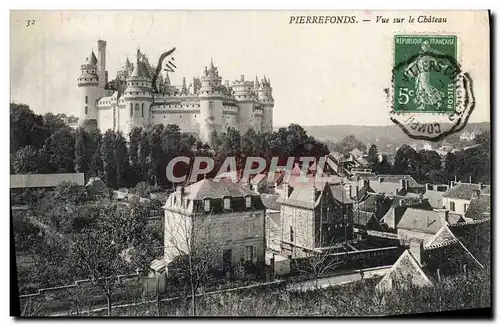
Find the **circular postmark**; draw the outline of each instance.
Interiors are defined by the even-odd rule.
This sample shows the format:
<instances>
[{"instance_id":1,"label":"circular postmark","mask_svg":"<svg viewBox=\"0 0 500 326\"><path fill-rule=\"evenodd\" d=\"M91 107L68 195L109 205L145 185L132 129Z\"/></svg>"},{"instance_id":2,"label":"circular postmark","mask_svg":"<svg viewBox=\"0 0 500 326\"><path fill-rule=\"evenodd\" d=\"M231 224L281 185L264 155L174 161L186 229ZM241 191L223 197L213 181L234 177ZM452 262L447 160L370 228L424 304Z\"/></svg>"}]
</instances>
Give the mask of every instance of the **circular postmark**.
<instances>
[{"instance_id":1,"label":"circular postmark","mask_svg":"<svg viewBox=\"0 0 500 326\"><path fill-rule=\"evenodd\" d=\"M475 105L472 80L467 72L463 71L456 59L456 38L447 36L395 36L395 54L396 62L392 74L392 87L386 90L387 99L390 109L390 119L404 131L410 138L419 140L438 141L453 133L461 131L466 125Z\"/></svg>"}]
</instances>

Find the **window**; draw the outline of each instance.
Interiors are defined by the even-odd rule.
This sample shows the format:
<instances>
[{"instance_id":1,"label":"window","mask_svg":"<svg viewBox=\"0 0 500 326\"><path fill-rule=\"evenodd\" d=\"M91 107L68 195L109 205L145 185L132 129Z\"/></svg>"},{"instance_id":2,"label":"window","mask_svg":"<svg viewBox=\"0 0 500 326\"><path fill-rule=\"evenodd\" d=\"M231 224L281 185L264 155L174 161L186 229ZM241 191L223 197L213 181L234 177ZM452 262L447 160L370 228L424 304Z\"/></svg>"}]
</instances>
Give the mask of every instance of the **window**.
<instances>
[{"instance_id":1,"label":"window","mask_svg":"<svg viewBox=\"0 0 500 326\"><path fill-rule=\"evenodd\" d=\"M142 103L141 108L142 118L144 118L144 103Z\"/></svg>"},{"instance_id":2,"label":"window","mask_svg":"<svg viewBox=\"0 0 500 326\"><path fill-rule=\"evenodd\" d=\"M88 108L86 105L85 110L85 114L88 114Z\"/></svg>"},{"instance_id":3,"label":"window","mask_svg":"<svg viewBox=\"0 0 500 326\"><path fill-rule=\"evenodd\" d=\"M213 101L210 101L209 104L209 108L212 109L213 107Z\"/></svg>"},{"instance_id":4,"label":"window","mask_svg":"<svg viewBox=\"0 0 500 326\"><path fill-rule=\"evenodd\" d=\"M294 231L292 226L290 226L290 241L293 242L294 240Z\"/></svg>"},{"instance_id":5,"label":"window","mask_svg":"<svg viewBox=\"0 0 500 326\"><path fill-rule=\"evenodd\" d=\"M249 196L245 198L246 206L248 208L252 207L251 206L251 197Z\"/></svg>"},{"instance_id":6,"label":"window","mask_svg":"<svg viewBox=\"0 0 500 326\"><path fill-rule=\"evenodd\" d=\"M450 201L450 211L455 211L455 203L452 201Z\"/></svg>"},{"instance_id":7,"label":"window","mask_svg":"<svg viewBox=\"0 0 500 326\"><path fill-rule=\"evenodd\" d=\"M131 118L133 114L133 105L131 102L130 107L130 114L129 112Z\"/></svg>"},{"instance_id":8,"label":"window","mask_svg":"<svg viewBox=\"0 0 500 326\"><path fill-rule=\"evenodd\" d=\"M206 212L210 211L210 201L209 199L205 199L204 202L204 211Z\"/></svg>"},{"instance_id":9,"label":"window","mask_svg":"<svg viewBox=\"0 0 500 326\"><path fill-rule=\"evenodd\" d=\"M252 220L245 220L245 238L253 237L254 235L254 224Z\"/></svg>"},{"instance_id":10,"label":"window","mask_svg":"<svg viewBox=\"0 0 500 326\"><path fill-rule=\"evenodd\" d=\"M463 206L464 210L463 208L463 211L466 212L468 207L468 204L465 203Z\"/></svg>"},{"instance_id":11,"label":"window","mask_svg":"<svg viewBox=\"0 0 500 326\"><path fill-rule=\"evenodd\" d=\"M85 96L85 104L88 104L88 96Z\"/></svg>"},{"instance_id":12,"label":"window","mask_svg":"<svg viewBox=\"0 0 500 326\"><path fill-rule=\"evenodd\" d=\"M254 256L254 250L253 246L245 246L245 261L253 262Z\"/></svg>"},{"instance_id":13,"label":"window","mask_svg":"<svg viewBox=\"0 0 500 326\"><path fill-rule=\"evenodd\" d=\"M230 198L224 198L224 209L228 210L229 208L230 210Z\"/></svg>"}]
</instances>

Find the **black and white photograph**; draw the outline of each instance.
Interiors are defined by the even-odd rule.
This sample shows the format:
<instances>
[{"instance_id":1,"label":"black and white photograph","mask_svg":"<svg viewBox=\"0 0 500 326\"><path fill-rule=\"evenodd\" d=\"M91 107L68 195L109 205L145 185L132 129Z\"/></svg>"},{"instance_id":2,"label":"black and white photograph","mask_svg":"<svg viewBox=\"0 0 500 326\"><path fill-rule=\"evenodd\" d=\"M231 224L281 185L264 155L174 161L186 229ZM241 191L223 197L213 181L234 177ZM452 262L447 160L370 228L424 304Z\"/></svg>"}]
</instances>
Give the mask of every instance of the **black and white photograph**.
<instances>
[{"instance_id":1,"label":"black and white photograph","mask_svg":"<svg viewBox=\"0 0 500 326\"><path fill-rule=\"evenodd\" d=\"M10 10L10 127L10 314L20 318L47 317L81 318L134 317L150 318L341 317L492 316L491 206L493 181L492 156L490 30L492 15L486 10Z\"/></svg>"}]
</instances>

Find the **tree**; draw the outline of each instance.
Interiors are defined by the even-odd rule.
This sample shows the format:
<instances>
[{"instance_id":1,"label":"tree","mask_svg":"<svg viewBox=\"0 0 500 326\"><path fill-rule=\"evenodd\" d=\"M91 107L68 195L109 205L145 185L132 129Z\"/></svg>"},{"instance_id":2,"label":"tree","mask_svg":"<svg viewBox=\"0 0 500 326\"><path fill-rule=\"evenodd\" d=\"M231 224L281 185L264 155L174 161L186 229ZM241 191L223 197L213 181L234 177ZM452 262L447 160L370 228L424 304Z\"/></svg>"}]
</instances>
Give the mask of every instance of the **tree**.
<instances>
[{"instance_id":1,"label":"tree","mask_svg":"<svg viewBox=\"0 0 500 326\"><path fill-rule=\"evenodd\" d=\"M91 158L89 151L87 148L88 138L84 129L79 127L75 132L76 133L75 138L75 172L87 173L89 169Z\"/></svg>"},{"instance_id":2,"label":"tree","mask_svg":"<svg viewBox=\"0 0 500 326\"><path fill-rule=\"evenodd\" d=\"M322 277L324 277L342 263L342 260L339 255L334 255L336 251L332 248L335 244L335 241L331 241L330 245L326 246L327 249L320 251L322 252L311 251L306 254L306 258L299 259L295 264L295 268L299 273L307 278L312 278L314 285L314 290L320 290L319 281ZM319 309L321 310L322 297L319 295Z\"/></svg>"},{"instance_id":3,"label":"tree","mask_svg":"<svg viewBox=\"0 0 500 326\"><path fill-rule=\"evenodd\" d=\"M49 164L53 173L74 173L75 143L75 138L73 132L68 128L64 128L56 131L46 140L43 149L49 156Z\"/></svg>"},{"instance_id":4,"label":"tree","mask_svg":"<svg viewBox=\"0 0 500 326\"><path fill-rule=\"evenodd\" d=\"M192 311L193 316L197 316L197 295L201 287L209 283L211 279L212 273L217 266L222 264L222 259L224 250L229 244L215 228L217 224L217 218L210 215L206 216L199 215L169 223L166 227L169 233L165 235L170 242L173 257L164 257L171 260L168 271L172 270L173 276L181 282L189 285Z\"/></svg>"},{"instance_id":5,"label":"tree","mask_svg":"<svg viewBox=\"0 0 500 326\"><path fill-rule=\"evenodd\" d=\"M378 174L388 174L392 173L393 168L386 155L382 155L382 160L375 163L373 167L373 172L377 173Z\"/></svg>"},{"instance_id":6,"label":"tree","mask_svg":"<svg viewBox=\"0 0 500 326\"><path fill-rule=\"evenodd\" d=\"M11 155L11 162L12 168L14 173L18 174L35 173L40 173L42 169L41 169L40 165L39 156L39 152L36 148L31 145L26 146L21 148Z\"/></svg>"},{"instance_id":7,"label":"tree","mask_svg":"<svg viewBox=\"0 0 500 326\"><path fill-rule=\"evenodd\" d=\"M98 177L103 178L104 176L103 165L103 161L101 153L102 137L100 131L96 129L93 129L88 132L88 139L89 143L87 147L89 154L90 159L89 168L89 173L90 177Z\"/></svg>"},{"instance_id":8,"label":"tree","mask_svg":"<svg viewBox=\"0 0 500 326\"><path fill-rule=\"evenodd\" d=\"M408 174L413 175L417 171L418 165L418 156L416 151L411 147L405 144L400 147L397 151L394 163L394 170L396 174Z\"/></svg>"},{"instance_id":9,"label":"tree","mask_svg":"<svg viewBox=\"0 0 500 326\"><path fill-rule=\"evenodd\" d=\"M142 127L134 127L129 133L129 149L130 163L132 174L134 174L134 185L138 180L141 175L139 157L139 146L141 138L142 132Z\"/></svg>"},{"instance_id":10,"label":"tree","mask_svg":"<svg viewBox=\"0 0 500 326\"><path fill-rule=\"evenodd\" d=\"M353 135L349 135L349 136L344 137L340 143L336 144L335 149L337 151L343 154L347 154L351 152L352 150L357 149L363 152L367 151L366 150L366 146Z\"/></svg>"},{"instance_id":11,"label":"tree","mask_svg":"<svg viewBox=\"0 0 500 326\"><path fill-rule=\"evenodd\" d=\"M122 285L117 276L146 269L152 258L150 254L141 251L147 244L148 239L144 231L147 224L148 212L147 207L141 206L137 202L133 202L130 208L120 207L108 200L102 199L94 206L98 211L98 220L90 227L85 228L79 233L74 233L71 249L71 257L74 261L73 265L80 274L90 278L92 283L101 289L107 300L108 310L108 315L111 315L113 293Z\"/></svg>"},{"instance_id":12,"label":"tree","mask_svg":"<svg viewBox=\"0 0 500 326\"><path fill-rule=\"evenodd\" d=\"M100 154L102 159L104 176L104 180L108 186L114 188L118 188L117 177L117 162L115 154L115 150L114 133L109 128L105 133L102 139Z\"/></svg>"},{"instance_id":13,"label":"tree","mask_svg":"<svg viewBox=\"0 0 500 326\"><path fill-rule=\"evenodd\" d=\"M379 162L379 155L377 146L374 144L372 144L369 149L368 154L367 160L372 164L375 164Z\"/></svg>"},{"instance_id":14,"label":"tree","mask_svg":"<svg viewBox=\"0 0 500 326\"><path fill-rule=\"evenodd\" d=\"M11 103L10 106L10 151L14 152L23 147L31 145L36 149L41 148L49 134L44 125L43 116L34 114L30 109L28 105Z\"/></svg>"},{"instance_id":15,"label":"tree","mask_svg":"<svg viewBox=\"0 0 500 326\"><path fill-rule=\"evenodd\" d=\"M117 175L116 176L117 184L119 187L128 186L130 181L129 182L130 172L130 163L128 150L127 146L126 141L121 132L114 133L114 137L115 161L116 171Z\"/></svg>"}]
</instances>

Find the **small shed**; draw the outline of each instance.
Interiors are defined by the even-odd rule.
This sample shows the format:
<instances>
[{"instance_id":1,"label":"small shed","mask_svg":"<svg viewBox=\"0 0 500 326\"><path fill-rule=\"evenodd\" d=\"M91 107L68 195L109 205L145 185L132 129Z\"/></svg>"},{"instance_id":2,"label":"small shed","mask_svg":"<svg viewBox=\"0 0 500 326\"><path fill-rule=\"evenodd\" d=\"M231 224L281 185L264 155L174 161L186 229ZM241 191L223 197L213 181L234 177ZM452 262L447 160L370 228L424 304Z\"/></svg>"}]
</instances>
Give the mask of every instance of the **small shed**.
<instances>
[{"instance_id":1,"label":"small shed","mask_svg":"<svg viewBox=\"0 0 500 326\"><path fill-rule=\"evenodd\" d=\"M85 186L88 193L92 195L98 194L102 194L107 192L107 188L105 184L100 178L96 177L91 177Z\"/></svg>"}]
</instances>

